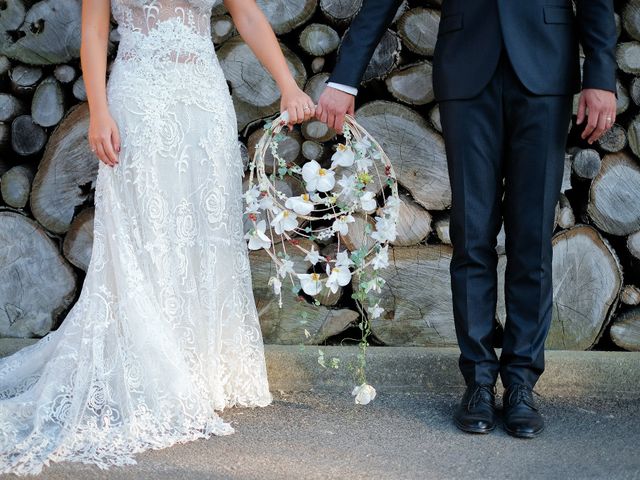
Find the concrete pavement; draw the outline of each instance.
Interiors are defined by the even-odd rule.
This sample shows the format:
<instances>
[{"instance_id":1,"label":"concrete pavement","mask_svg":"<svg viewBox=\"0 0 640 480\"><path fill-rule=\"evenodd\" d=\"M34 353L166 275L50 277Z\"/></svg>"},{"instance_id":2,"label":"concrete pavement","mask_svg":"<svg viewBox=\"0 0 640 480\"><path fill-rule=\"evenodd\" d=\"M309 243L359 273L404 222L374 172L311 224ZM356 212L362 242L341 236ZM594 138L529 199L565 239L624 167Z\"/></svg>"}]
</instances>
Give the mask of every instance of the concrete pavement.
<instances>
[{"instance_id":1,"label":"concrete pavement","mask_svg":"<svg viewBox=\"0 0 640 480\"><path fill-rule=\"evenodd\" d=\"M236 434L201 440L139 455L137 465L103 471L79 464L55 464L38 477L44 480L203 480L207 479L252 480L311 480L322 479L431 480L546 479L578 480L595 479L618 480L640 480L640 419L637 400L545 397L540 402L548 426L542 437L532 440L513 439L500 430L484 436L469 435L458 431L451 425L450 414L458 399L454 394L405 393L381 391L372 404L360 406L354 404L349 392L335 390L319 392L276 393L274 404L261 409L230 409L221 415L236 427Z\"/></svg>"},{"instance_id":2,"label":"concrete pavement","mask_svg":"<svg viewBox=\"0 0 640 480\"><path fill-rule=\"evenodd\" d=\"M484 436L467 435L454 428L450 418L463 386L457 370L457 350L449 349L375 347L368 350L368 380L378 390L378 397L368 406L356 406L350 394L354 382L351 364L356 361L356 347L287 347L266 346L270 384L276 401L264 409L229 409L221 414L237 428L234 435L211 438L138 455L138 465L104 471L80 464L55 464L38 477L47 480L144 480L148 479L193 480L208 479L253 480L378 479L382 480L513 479L575 479L640 480L640 354L623 352L547 352L547 371L537 388L548 427L542 437L532 440L513 439L500 430ZM341 366L336 371L318 366L318 348L322 349L326 358L339 357ZM0 341L0 355L5 355L29 342ZM17 477L0 476L1 480Z\"/></svg>"}]
</instances>

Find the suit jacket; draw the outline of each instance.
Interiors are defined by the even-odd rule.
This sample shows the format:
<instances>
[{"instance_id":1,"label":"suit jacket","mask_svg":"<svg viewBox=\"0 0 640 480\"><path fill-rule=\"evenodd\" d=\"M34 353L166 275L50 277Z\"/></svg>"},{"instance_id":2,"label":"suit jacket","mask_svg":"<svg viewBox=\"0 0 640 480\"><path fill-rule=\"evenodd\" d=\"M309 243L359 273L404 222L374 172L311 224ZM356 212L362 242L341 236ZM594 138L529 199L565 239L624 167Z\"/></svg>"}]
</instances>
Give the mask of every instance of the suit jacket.
<instances>
[{"instance_id":1,"label":"suit jacket","mask_svg":"<svg viewBox=\"0 0 640 480\"><path fill-rule=\"evenodd\" d=\"M617 35L614 17L613 0L577 0L575 15L570 0L443 0L441 17L433 61L434 91L437 100L462 99L474 97L485 87L495 70L504 46L519 79L535 95L570 95L584 88L596 88L616 92L615 78L616 72L615 49ZM359 85L372 55L384 32L391 22L402 0L364 0L363 7L354 20L341 45L335 68L329 81L355 87ZM580 76L579 41L585 54L582 82Z\"/></svg>"}]
</instances>

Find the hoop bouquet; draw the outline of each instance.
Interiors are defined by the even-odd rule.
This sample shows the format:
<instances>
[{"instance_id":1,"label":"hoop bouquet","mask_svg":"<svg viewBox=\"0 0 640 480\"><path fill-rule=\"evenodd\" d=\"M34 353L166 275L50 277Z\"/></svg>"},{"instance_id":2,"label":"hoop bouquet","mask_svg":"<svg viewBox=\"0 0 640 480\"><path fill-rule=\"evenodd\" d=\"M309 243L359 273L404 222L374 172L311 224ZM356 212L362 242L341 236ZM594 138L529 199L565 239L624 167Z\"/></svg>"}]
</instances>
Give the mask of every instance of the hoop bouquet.
<instances>
[{"instance_id":1,"label":"hoop bouquet","mask_svg":"<svg viewBox=\"0 0 640 480\"><path fill-rule=\"evenodd\" d=\"M263 135L256 146L254 157L250 163L249 187L245 193L246 213L253 225L246 235L249 250L266 250L276 267L274 275L268 280L282 307L283 282L290 281L293 294L298 295L301 290L318 306L317 296L330 292L336 293L339 288L352 284L355 302L360 314L359 326L362 332L357 376L360 383L353 391L357 403L368 403L375 395L375 390L365 382L365 353L370 332L368 318L377 318L384 312L378 297L385 282L378 272L388 266L388 246L395 238L400 205L396 175L389 159L377 141L351 116L346 117L343 131L344 143L338 143L332 156L322 161L310 160L301 165L288 163L278 154L278 145L284 138L287 118L285 113L265 124ZM319 250L304 248L301 238L323 243L331 240L337 238L337 253L334 258L320 254ZM303 194L289 197L277 187L281 181L290 176L293 182L299 182ZM304 270L296 271L288 249L296 249L304 253ZM344 238L349 235L362 235L360 247L352 251L346 249ZM272 162L270 166L268 175L266 165L267 161ZM356 229L357 224L365 226Z\"/></svg>"}]
</instances>

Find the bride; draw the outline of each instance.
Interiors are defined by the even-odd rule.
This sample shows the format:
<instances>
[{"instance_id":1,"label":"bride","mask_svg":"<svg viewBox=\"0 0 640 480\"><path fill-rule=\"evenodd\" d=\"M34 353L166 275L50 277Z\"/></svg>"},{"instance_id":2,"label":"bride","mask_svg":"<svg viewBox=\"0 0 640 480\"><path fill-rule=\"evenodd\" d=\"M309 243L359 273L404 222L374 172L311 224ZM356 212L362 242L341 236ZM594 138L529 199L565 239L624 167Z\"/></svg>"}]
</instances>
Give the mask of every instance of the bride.
<instances>
[{"instance_id":1,"label":"bride","mask_svg":"<svg viewBox=\"0 0 640 480\"><path fill-rule=\"evenodd\" d=\"M238 147L236 119L230 94L211 42L210 18L214 0L99 0L83 0L81 59L90 107L89 144L101 161L96 184L93 254L79 298L60 328L36 343L0 361L0 473L35 474L52 461L78 461L104 467L136 463L132 454L209 436L231 434L235 430L215 413L229 406L263 407L271 403L265 365L262 338L252 291L247 247L243 238L241 177L244 171ZM292 125L314 116L313 101L297 87L269 24L253 0L225 0L240 34L273 76L282 93L281 109L288 111ZM110 7L118 24L119 50L107 83L105 79Z\"/></svg>"}]
</instances>

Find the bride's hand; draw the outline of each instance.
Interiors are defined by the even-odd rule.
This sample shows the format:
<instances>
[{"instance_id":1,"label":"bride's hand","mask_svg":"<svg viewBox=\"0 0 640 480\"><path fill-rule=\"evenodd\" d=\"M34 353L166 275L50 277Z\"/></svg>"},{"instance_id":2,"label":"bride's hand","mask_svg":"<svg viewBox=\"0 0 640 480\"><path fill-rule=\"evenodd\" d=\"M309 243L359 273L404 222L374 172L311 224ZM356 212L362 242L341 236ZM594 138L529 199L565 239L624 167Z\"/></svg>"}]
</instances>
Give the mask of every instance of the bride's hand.
<instances>
[{"instance_id":1,"label":"bride's hand","mask_svg":"<svg viewBox=\"0 0 640 480\"><path fill-rule=\"evenodd\" d=\"M280 111L283 113L288 111L289 119L288 124L289 128L298 123L301 123L310 119L315 116L315 106L313 100L296 85L282 92Z\"/></svg>"},{"instance_id":2,"label":"bride's hand","mask_svg":"<svg viewBox=\"0 0 640 480\"><path fill-rule=\"evenodd\" d=\"M114 167L119 162L118 157L118 153L120 150L120 137L118 128L114 120L108 111L102 111L90 115L90 122L88 134L88 140L90 148L104 164Z\"/></svg>"}]
</instances>

